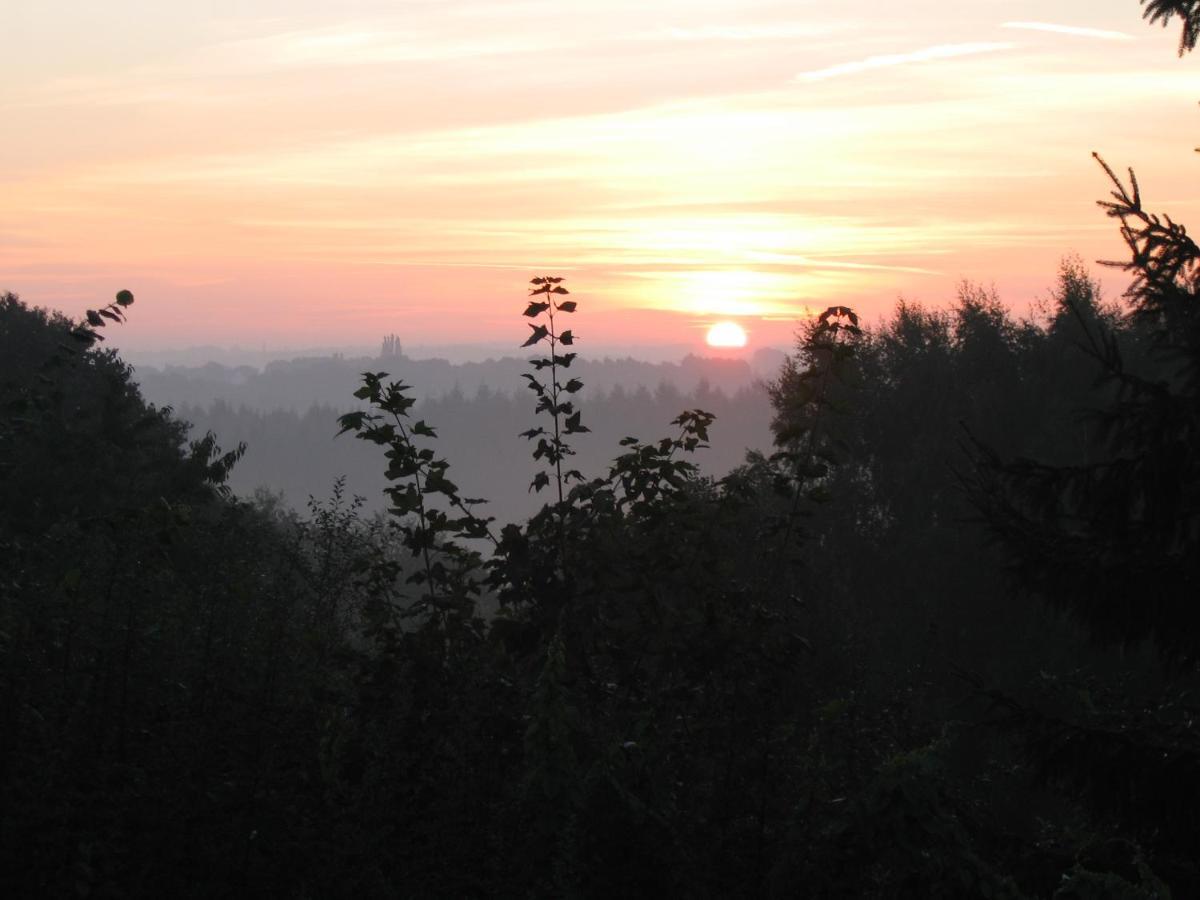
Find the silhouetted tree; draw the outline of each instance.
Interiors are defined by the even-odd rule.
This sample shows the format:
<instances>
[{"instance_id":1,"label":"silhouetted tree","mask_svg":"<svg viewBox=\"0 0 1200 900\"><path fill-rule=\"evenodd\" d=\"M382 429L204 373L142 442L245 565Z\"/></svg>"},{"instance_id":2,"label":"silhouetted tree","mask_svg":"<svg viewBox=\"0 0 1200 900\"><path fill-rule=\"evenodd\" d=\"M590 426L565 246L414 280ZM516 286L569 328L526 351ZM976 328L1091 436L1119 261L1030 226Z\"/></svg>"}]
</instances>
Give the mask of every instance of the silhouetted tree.
<instances>
[{"instance_id":1,"label":"silhouetted tree","mask_svg":"<svg viewBox=\"0 0 1200 900\"><path fill-rule=\"evenodd\" d=\"M1182 21L1182 30L1178 52L1181 57L1195 48L1200 32L1200 0L1139 0L1145 8L1143 15L1151 23L1160 23L1165 27L1169 25L1174 17L1178 16Z\"/></svg>"},{"instance_id":2,"label":"silhouetted tree","mask_svg":"<svg viewBox=\"0 0 1200 900\"><path fill-rule=\"evenodd\" d=\"M1099 315L1080 301L1078 291L1067 297L1074 340L1088 355L1104 391L1078 452L1055 461L1007 458L982 441L966 486L1012 560L1021 586L1082 622L1094 638L1128 651L1147 643L1166 665L1167 683L1094 696L1087 705L1052 708L992 691L999 722L1024 741L1028 761L1043 781L1081 798L1126 850L1101 854L1084 868L1151 890L1159 874L1179 893L1200 891L1200 873L1195 864L1200 824L1194 805L1177 799L1200 791L1200 741L1189 696L1200 660L1200 365L1200 250L1178 222L1146 212L1133 171L1124 182L1100 159L1114 189L1100 206L1118 222L1130 259L1115 264L1131 275L1125 316ZM1149 4L1148 15L1188 14L1181 53L1195 45L1194 4Z\"/></svg>"}]
</instances>

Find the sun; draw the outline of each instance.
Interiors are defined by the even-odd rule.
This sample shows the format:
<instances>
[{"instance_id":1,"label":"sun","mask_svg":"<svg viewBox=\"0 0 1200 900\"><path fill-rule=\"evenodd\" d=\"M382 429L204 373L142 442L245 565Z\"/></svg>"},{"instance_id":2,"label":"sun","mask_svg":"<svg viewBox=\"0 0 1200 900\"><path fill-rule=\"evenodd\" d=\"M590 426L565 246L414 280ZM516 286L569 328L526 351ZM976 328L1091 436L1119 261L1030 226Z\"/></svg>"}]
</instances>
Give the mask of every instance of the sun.
<instances>
[{"instance_id":1,"label":"sun","mask_svg":"<svg viewBox=\"0 0 1200 900\"><path fill-rule=\"evenodd\" d=\"M711 326L708 330L706 336L706 343L712 347L731 348L744 347L747 342L747 335L743 328L734 322L722 321Z\"/></svg>"}]
</instances>

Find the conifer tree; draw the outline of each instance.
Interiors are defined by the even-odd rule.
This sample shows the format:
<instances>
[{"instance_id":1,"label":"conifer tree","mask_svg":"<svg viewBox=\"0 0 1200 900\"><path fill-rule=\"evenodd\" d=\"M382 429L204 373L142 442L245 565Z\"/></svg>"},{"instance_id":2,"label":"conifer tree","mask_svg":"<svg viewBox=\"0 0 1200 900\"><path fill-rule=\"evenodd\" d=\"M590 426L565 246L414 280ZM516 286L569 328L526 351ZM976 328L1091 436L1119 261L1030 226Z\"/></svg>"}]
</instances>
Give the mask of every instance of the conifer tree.
<instances>
[{"instance_id":1,"label":"conifer tree","mask_svg":"<svg viewBox=\"0 0 1200 900\"><path fill-rule=\"evenodd\" d=\"M1146 891L1164 874L1178 895L1194 896L1200 885L1194 850L1200 822L1194 803L1180 800L1200 792L1200 738L1186 687L1200 664L1200 383L1200 250L1181 224L1146 210L1133 170L1124 180L1097 156L1114 189L1099 205L1118 223L1129 259L1105 263L1130 274L1122 334L1140 336L1150 347L1146 358L1130 364L1127 344L1108 323L1068 298L1081 348L1092 357L1107 402L1095 415L1095 437L1084 456L1064 465L1029 459L1009 460L980 442L967 491L1011 558L1019 585L1081 621L1094 638L1128 647L1149 641L1166 665L1167 683L1157 694L1139 698L1116 693L1075 713L1054 714L991 691L1000 721L1023 740L1028 760L1041 780L1080 800L1125 842ZM1198 11L1194 2L1150 2L1146 14L1151 21L1185 17L1181 53L1195 46Z\"/></svg>"}]
</instances>

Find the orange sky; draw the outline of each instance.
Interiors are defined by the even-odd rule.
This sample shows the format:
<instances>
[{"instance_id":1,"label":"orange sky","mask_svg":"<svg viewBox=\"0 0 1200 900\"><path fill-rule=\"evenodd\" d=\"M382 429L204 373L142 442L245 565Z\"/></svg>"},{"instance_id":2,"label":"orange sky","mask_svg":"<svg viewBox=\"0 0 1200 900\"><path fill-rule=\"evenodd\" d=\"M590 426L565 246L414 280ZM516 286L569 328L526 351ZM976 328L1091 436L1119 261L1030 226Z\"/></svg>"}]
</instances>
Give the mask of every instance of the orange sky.
<instances>
[{"instance_id":1,"label":"orange sky","mask_svg":"<svg viewBox=\"0 0 1200 900\"><path fill-rule=\"evenodd\" d=\"M798 315L839 302L879 315L903 296L944 305L962 278L992 283L1019 312L1044 294L1064 253L1090 259L1121 254L1114 230L1094 205L1106 183L1088 154L1097 149L1116 166L1135 165L1149 204L1186 221L1200 222L1194 153L1200 83L1196 60L1175 58L1177 31L1146 26L1136 0L973 0L948 14L944 0L821 2L593 0L228 3L41 1L0 6L6 55L0 149L0 288L75 314L128 286L139 300L118 341L128 346L372 344L393 330L408 344L520 340L523 284L533 273L563 273L580 302L579 334L605 345L700 342L704 325L735 317L758 343L786 344Z\"/></svg>"}]
</instances>

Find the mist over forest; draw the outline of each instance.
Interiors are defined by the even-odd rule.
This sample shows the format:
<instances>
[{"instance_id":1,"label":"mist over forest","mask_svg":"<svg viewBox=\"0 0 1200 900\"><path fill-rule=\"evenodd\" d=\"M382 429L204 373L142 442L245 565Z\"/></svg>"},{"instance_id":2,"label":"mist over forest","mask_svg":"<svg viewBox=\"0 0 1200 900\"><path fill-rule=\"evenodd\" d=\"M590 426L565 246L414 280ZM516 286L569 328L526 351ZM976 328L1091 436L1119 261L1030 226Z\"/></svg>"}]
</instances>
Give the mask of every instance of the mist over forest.
<instances>
[{"instance_id":1,"label":"mist over forest","mask_svg":"<svg viewBox=\"0 0 1200 900\"><path fill-rule=\"evenodd\" d=\"M476 363L410 358L391 334L378 355L135 367L107 344L157 300L125 288L76 317L0 290L0 887L16 898L867 898L871 900L1166 900L1200 897L1200 245L1175 217L1151 209L1134 172L1095 155L1100 221L1113 229L1124 256L1096 264L1065 249L1034 298L963 280L947 305L900 300L874 322L842 302L799 320L789 351L663 363L588 357L589 287L576 275L532 270L512 286L513 356ZM1175 29L1184 60L1200 41L1200 0L1142 0L1146 20ZM868 60L867 69L997 50L970 45ZM1097 40L1124 39L1100 30L1019 21L1011 26ZM1097 272L1115 268L1127 289L1106 295Z\"/></svg>"},{"instance_id":2,"label":"mist over forest","mask_svg":"<svg viewBox=\"0 0 1200 900\"><path fill-rule=\"evenodd\" d=\"M261 488L281 495L286 504L303 509L310 496L322 500L341 477L348 495L362 495L368 510L383 509L385 482L376 452L346 437L335 441L337 416L356 408L352 394L363 371L382 370L412 386L419 401L412 414L437 426L440 448L460 472L461 488L471 496L488 498L488 514L506 522L527 518L539 509L543 499L528 489L539 463L530 458L528 441L519 436L536 407L521 378L529 363L517 357L456 365L437 359L412 359L394 351L374 358L323 357L271 362L261 370L250 366L137 367L134 374L147 401L172 407L198 438L211 431L228 448L244 442L247 451L230 475L229 486L244 497ZM654 437L681 409L702 408L718 416L707 449L695 459L702 472L718 478L742 462L747 451L768 452L772 446L767 380L774 377L785 354L764 347L746 359L688 357L677 363L650 364L632 359L579 360L573 370L587 387L580 400L587 404L591 433L577 443L575 465L587 472L603 472L626 436Z\"/></svg>"}]
</instances>

